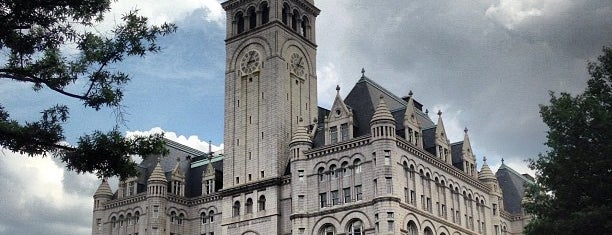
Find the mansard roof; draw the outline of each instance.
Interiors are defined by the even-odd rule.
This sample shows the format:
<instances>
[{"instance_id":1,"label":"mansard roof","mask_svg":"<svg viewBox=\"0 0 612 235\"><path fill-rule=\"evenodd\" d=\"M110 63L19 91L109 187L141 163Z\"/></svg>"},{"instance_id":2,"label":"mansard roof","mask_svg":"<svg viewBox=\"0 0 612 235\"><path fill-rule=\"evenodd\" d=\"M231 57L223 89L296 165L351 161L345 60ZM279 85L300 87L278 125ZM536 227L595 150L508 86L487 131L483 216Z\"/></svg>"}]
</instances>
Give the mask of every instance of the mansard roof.
<instances>
[{"instance_id":1,"label":"mansard roof","mask_svg":"<svg viewBox=\"0 0 612 235\"><path fill-rule=\"evenodd\" d=\"M357 127L354 133L355 137L366 135L370 133L369 123L374 115L375 110L379 103L381 94L386 105L396 120L396 129L400 134L404 128L403 125L404 115L407 103L406 101L392 93L366 76L362 76L349 93L344 101L352 110L354 117L354 121ZM415 104L417 113L417 117L421 123L423 129L429 128L435 125L427 115L420 110L420 105Z\"/></svg>"},{"instance_id":2,"label":"mansard roof","mask_svg":"<svg viewBox=\"0 0 612 235\"><path fill-rule=\"evenodd\" d=\"M500 167L496 173L496 177L502 190L504 199L503 201L505 210L512 214L520 214L522 211L521 203L523 198L525 194L525 188L526 184L533 184L534 182L522 175L503 163L503 160Z\"/></svg>"},{"instance_id":3,"label":"mansard roof","mask_svg":"<svg viewBox=\"0 0 612 235\"><path fill-rule=\"evenodd\" d=\"M464 170L463 157L464 159L463 152L463 146L464 142L462 141L458 142L456 142L451 144L451 152L452 162L453 166L454 166L462 170Z\"/></svg>"}]
</instances>

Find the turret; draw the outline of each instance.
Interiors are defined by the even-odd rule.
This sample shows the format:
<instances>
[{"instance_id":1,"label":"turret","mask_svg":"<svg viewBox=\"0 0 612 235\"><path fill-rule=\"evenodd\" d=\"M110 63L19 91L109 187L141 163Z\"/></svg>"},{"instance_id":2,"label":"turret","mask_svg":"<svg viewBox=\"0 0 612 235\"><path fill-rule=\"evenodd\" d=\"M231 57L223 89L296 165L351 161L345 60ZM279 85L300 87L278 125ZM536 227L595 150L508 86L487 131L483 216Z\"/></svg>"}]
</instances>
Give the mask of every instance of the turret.
<instances>
[{"instance_id":1,"label":"turret","mask_svg":"<svg viewBox=\"0 0 612 235\"><path fill-rule=\"evenodd\" d=\"M436 147L436 157L437 157L441 160L449 164L452 164L452 158L450 154L450 143L447 137L444 126L442 118L442 112L438 110L438 121L436 127L435 139Z\"/></svg>"},{"instance_id":2,"label":"turret","mask_svg":"<svg viewBox=\"0 0 612 235\"><path fill-rule=\"evenodd\" d=\"M422 135L421 124L417 117L417 114L412 96L413 94L411 90L409 93L409 98L404 115L404 123L403 123L405 130L405 137L408 142L418 147L423 147L422 139Z\"/></svg>"},{"instance_id":3,"label":"turret","mask_svg":"<svg viewBox=\"0 0 612 235\"><path fill-rule=\"evenodd\" d=\"M150 197L166 197L167 191L167 180L161 166L161 164L158 159L158 161L154 169L149 178L147 182L147 196Z\"/></svg>"},{"instance_id":4,"label":"turret","mask_svg":"<svg viewBox=\"0 0 612 235\"><path fill-rule=\"evenodd\" d=\"M309 172L311 170L306 161L304 152L310 150L312 147L312 140L310 136L306 125L300 117L299 124L300 124L292 137L290 144L291 159L290 163L292 181L291 188L292 200L300 203L292 203L294 213L295 212L303 212L305 208L303 207L305 198L308 192L306 176Z\"/></svg>"},{"instance_id":5,"label":"turret","mask_svg":"<svg viewBox=\"0 0 612 235\"><path fill-rule=\"evenodd\" d=\"M395 125L396 121L395 120L384 101L382 94L378 106L377 106L370 122L372 141L383 139L390 139L395 140Z\"/></svg>"},{"instance_id":6,"label":"turret","mask_svg":"<svg viewBox=\"0 0 612 235\"><path fill-rule=\"evenodd\" d=\"M102 209L103 208L103 204L111 200L112 196L113 195L109 184L108 183L106 178L104 178L95 193L93 197L94 197L94 210Z\"/></svg>"},{"instance_id":7,"label":"turret","mask_svg":"<svg viewBox=\"0 0 612 235\"><path fill-rule=\"evenodd\" d=\"M104 204L111 200L113 195L109 184L106 178L104 178L93 196L94 200L93 220L92 225L92 234L104 234L104 223L107 218L104 212Z\"/></svg>"},{"instance_id":8,"label":"turret","mask_svg":"<svg viewBox=\"0 0 612 235\"><path fill-rule=\"evenodd\" d=\"M353 134L354 125L353 114L351 110L344 102L339 93L341 88L338 85L336 88L337 93L334 102L332 106L330 115L326 117L324 121L326 133L325 144L334 144L338 142L346 141L353 138L354 132Z\"/></svg>"}]
</instances>

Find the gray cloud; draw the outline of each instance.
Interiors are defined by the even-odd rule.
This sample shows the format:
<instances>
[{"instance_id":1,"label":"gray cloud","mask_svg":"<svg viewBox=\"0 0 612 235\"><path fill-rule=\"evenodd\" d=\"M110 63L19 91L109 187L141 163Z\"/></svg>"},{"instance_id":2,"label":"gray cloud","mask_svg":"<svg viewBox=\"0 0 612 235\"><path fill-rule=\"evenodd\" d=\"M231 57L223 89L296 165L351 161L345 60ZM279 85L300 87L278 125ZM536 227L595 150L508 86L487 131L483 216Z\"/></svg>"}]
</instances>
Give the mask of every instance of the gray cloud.
<instances>
[{"instance_id":1,"label":"gray cloud","mask_svg":"<svg viewBox=\"0 0 612 235\"><path fill-rule=\"evenodd\" d=\"M462 140L462 126L467 126L470 130L471 141L480 159L484 154L497 163L501 157L520 159L531 158L544 151L546 126L540 121L538 105L548 102L548 90L578 92L582 90L588 77L585 61L594 59L601 51L601 46L612 44L612 2L603 1L395 1L382 3L378 1L317 1L322 11L318 21L319 66L332 63L340 75L339 83L344 84L344 95L358 78L361 67L366 67L366 75L400 96L413 90L417 99L433 112L434 107L444 107L443 119L456 118L458 122L445 125L462 125L454 130L460 133L451 133L452 142ZM319 94L321 104L330 103L334 94ZM325 74L321 74L319 80L325 80Z\"/></svg>"}]
</instances>

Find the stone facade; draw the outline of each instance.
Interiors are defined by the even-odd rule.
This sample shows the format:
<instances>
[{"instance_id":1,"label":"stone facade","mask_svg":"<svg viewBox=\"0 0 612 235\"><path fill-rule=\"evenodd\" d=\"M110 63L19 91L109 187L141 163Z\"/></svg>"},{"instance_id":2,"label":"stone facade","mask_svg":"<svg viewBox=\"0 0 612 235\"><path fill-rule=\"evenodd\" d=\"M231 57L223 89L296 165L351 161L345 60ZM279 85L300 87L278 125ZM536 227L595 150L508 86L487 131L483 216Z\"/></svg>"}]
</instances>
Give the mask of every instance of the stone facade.
<instances>
[{"instance_id":1,"label":"stone facade","mask_svg":"<svg viewBox=\"0 0 612 235\"><path fill-rule=\"evenodd\" d=\"M520 210L523 184L531 181L503 165L496 177L485 163L478 172L466 128L463 141L452 143L446 136L441 111L435 124L413 95L399 98L366 76L365 71L345 99L337 95L330 110L317 107L316 46L315 22L319 11L312 0L231 0L221 3L227 14L224 153L205 153L168 140L169 155L149 156L140 165L141 176L121 181L115 193L104 179L94 196L92 235L192 235L236 234L240 235L291 234L301 235L336 234L420 234L433 235L478 234L521 234L523 226L529 217Z\"/></svg>"}]
</instances>

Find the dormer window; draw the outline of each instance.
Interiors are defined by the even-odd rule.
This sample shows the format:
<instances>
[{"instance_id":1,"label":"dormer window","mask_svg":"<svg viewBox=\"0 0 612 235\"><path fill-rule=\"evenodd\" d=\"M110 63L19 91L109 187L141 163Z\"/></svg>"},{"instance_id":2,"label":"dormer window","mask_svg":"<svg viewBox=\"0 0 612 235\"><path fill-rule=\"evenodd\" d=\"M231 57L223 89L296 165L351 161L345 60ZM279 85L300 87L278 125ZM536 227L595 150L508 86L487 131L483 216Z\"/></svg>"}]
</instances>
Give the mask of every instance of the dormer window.
<instances>
[{"instance_id":1,"label":"dormer window","mask_svg":"<svg viewBox=\"0 0 612 235\"><path fill-rule=\"evenodd\" d=\"M330 126L330 143L333 144L334 144L338 142L338 131L336 126L332 126L331 128Z\"/></svg>"},{"instance_id":2,"label":"dormer window","mask_svg":"<svg viewBox=\"0 0 612 235\"><path fill-rule=\"evenodd\" d=\"M341 141L345 141L349 139L349 135L348 124L346 123L342 124L341 125Z\"/></svg>"}]
</instances>

